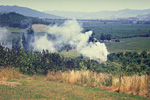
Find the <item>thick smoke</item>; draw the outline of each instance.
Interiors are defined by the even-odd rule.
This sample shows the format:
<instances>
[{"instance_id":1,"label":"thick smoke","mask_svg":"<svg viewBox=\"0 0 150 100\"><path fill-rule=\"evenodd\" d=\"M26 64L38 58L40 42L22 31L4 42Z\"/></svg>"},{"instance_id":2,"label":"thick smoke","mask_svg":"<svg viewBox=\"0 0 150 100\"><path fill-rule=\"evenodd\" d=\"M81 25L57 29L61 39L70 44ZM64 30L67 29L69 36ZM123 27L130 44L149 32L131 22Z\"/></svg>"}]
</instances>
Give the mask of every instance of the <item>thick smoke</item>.
<instances>
[{"instance_id":1,"label":"thick smoke","mask_svg":"<svg viewBox=\"0 0 150 100\"><path fill-rule=\"evenodd\" d=\"M4 46L10 48L12 47L10 46L12 46L10 41L9 40L10 34L7 30L7 29L0 27L0 43Z\"/></svg>"},{"instance_id":2,"label":"thick smoke","mask_svg":"<svg viewBox=\"0 0 150 100\"><path fill-rule=\"evenodd\" d=\"M0 41L2 42L6 41L8 32L5 28L0 28Z\"/></svg>"},{"instance_id":3,"label":"thick smoke","mask_svg":"<svg viewBox=\"0 0 150 100\"><path fill-rule=\"evenodd\" d=\"M33 28L31 26L27 29L27 33L23 33L22 36L22 45L24 49L29 50L32 48L32 44L34 41L35 40Z\"/></svg>"},{"instance_id":4,"label":"thick smoke","mask_svg":"<svg viewBox=\"0 0 150 100\"><path fill-rule=\"evenodd\" d=\"M42 51L44 49L45 50L49 50L51 52L55 52L56 50L54 46L54 43L52 41L48 40L47 35L44 35L46 36L38 37L36 36L34 44L33 42L34 50Z\"/></svg>"},{"instance_id":5,"label":"thick smoke","mask_svg":"<svg viewBox=\"0 0 150 100\"><path fill-rule=\"evenodd\" d=\"M59 50L64 46L66 45L70 45L71 48L76 50L81 54L84 56L97 61L100 63L105 62L107 59L108 52L104 43L96 42L88 42L89 39L92 34L92 31L87 31L89 32L82 33L83 28L81 26L76 20L68 20L63 24L59 26L58 25L50 26L48 32L43 36L35 36L35 42L33 43L34 49L35 50L40 50L46 49L50 51L51 52L55 52Z\"/></svg>"}]
</instances>

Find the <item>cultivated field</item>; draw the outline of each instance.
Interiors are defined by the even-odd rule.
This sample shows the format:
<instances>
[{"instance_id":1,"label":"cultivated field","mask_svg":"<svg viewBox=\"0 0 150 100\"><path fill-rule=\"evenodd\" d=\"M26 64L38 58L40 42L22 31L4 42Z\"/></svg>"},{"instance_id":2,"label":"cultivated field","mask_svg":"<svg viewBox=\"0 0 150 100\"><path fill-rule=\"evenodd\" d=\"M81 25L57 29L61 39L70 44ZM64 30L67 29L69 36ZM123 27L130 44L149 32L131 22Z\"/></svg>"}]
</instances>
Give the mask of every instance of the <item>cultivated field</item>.
<instances>
[{"instance_id":1,"label":"cultivated field","mask_svg":"<svg viewBox=\"0 0 150 100\"><path fill-rule=\"evenodd\" d=\"M141 52L141 51L145 51L150 52L150 44L149 46L150 41L150 37L133 37L135 38L130 38L120 39L120 42L106 42L105 44L107 48L108 52L112 53L123 52L132 51L130 52L134 51ZM74 58L80 56L80 54L75 50L72 50L68 51L63 51L59 53L61 54L65 57L70 57Z\"/></svg>"},{"instance_id":2,"label":"cultivated field","mask_svg":"<svg viewBox=\"0 0 150 100\"><path fill-rule=\"evenodd\" d=\"M120 42L111 42L105 43L108 49L108 51L112 53L113 52L118 52L133 51L139 51L139 52L144 50L149 52L150 50L150 44L149 46L150 41L150 37L133 37L135 38L130 38L120 39Z\"/></svg>"},{"instance_id":3,"label":"cultivated field","mask_svg":"<svg viewBox=\"0 0 150 100\"><path fill-rule=\"evenodd\" d=\"M117 22L119 23L109 22L105 24L100 22L90 21L88 22L83 23L83 27L86 29L90 29L94 31L95 35L93 36L99 39L101 33L110 33L112 36L112 38L116 38L114 39L125 37L132 37L137 36L141 34L149 34L150 30L150 25L148 24L124 24Z\"/></svg>"}]
</instances>

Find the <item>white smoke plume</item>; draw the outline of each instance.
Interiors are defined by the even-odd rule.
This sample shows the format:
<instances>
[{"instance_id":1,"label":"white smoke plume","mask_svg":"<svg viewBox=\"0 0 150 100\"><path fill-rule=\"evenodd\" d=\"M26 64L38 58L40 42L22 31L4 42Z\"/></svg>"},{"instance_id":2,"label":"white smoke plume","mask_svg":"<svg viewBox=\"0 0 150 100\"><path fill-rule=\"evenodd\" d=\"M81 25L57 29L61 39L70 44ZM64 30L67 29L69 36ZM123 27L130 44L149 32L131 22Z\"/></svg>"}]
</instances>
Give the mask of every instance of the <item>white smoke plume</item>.
<instances>
[{"instance_id":1,"label":"white smoke plume","mask_svg":"<svg viewBox=\"0 0 150 100\"><path fill-rule=\"evenodd\" d=\"M6 28L0 27L0 43L4 46L10 48L12 47L11 43L9 41L10 34Z\"/></svg>"},{"instance_id":2,"label":"white smoke plume","mask_svg":"<svg viewBox=\"0 0 150 100\"><path fill-rule=\"evenodd\" d=\"M48 39L48 35L41 36L39 37L35 37L35 42L33 44L35 50L40 50L46 49L52 52L54 52L58 50L65 45L69 44L73 48L77 50L78 52L84 56L97 61L100 63L107 61L107 57L108 53L107 49L104 43L96 42L91 42L89 43L88 41L91 35L92 35L92 31L87 31L89 32L82 33L83 28L81 26L76 20L68 20L63 24L59 26L58 25L50 26L48 32L49 35L52 35L56 38L54 39Z\"/></svg>"},{"instance_id":3,"label":"white smoke plume","mask_svg":"<svg viewBox=\"0 0 150 100\"><path fill-rule=\"evenodd\" d=\"M6 41L8 32L5 28L1 28L0 26L0 41L2 42Z\"/></svg>"},{"instance_id":4,"label":"white smoke plume","mask_svg":"<svg viewBox=\"0 0 150 100\"><path fill-rule=\"evenodd\" d=\"M35 42L33 43L34 49L39 50L37 51L42 51L44 49L45 50L49 50L51 52L55 52L56 51L54 47L53 42L52 42L48 40L46 35L43 36L38 38L38 37L35 38Z\"/></svg>"}]
</instances>

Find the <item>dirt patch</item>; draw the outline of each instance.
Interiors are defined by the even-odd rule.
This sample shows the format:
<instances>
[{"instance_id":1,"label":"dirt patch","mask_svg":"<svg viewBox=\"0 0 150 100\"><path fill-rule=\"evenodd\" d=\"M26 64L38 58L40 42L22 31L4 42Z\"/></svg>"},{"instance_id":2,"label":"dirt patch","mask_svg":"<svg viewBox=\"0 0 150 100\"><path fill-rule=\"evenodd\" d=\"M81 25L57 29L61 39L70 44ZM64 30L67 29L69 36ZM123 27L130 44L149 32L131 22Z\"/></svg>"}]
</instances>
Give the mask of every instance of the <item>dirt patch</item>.
<instances>
[{"instance_id":1,"label":"dirt patch","mask_svg":"<svg viewBox=\"0 0 150 100\"><path fill-rule=\"evenodd\" d=\"M99 98L101 99L97 99L100 100L113 100L110 98ZM94 100L95 100L95 99L94 98Z\"/></svg>"},{"instance_id":2,"label":"dirt patch","mask_svg":"<svg viewBox=\"0 0 150 100\"><path fill-rule=\"evenodd\" d=\"M47 32L49 28L47 25L39 24L33 24L32 26L34 31L37 32Z\"/></svg>"},{"instance_id":3,"label":"dirt patch","mask_svg":"<svg viewBox=\"0 0 150 100\"><path fill-rule=\"evenodd\" d=\"M22 83L16 82L12 82L4 81L0 81L0 85L5 85L9 86L14 87L21 84Z\"/></svg>"}]
</instances>

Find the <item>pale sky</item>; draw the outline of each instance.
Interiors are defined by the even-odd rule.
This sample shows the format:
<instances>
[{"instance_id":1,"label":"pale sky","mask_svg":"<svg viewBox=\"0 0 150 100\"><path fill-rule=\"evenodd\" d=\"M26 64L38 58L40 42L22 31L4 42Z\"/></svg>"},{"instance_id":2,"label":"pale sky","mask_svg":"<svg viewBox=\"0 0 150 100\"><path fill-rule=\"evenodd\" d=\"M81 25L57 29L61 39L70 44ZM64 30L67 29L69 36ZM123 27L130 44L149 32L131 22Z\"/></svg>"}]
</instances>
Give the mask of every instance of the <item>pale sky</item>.
<instances>
[{"instance_id":1,"label":"pale sky","mask_svg":"<svg viewBox=\"0 0 150 100\"><path fill-rule=\"evenodd\" d=\"M128 9L150 9L150 0L0 0L0 5L14 5L26 7L41 11L55 11L53 10L62 11L74 11L89 12L93 12L105 10L115 11L117 10L130 8Z\"/></svg>"}]
</instances>

